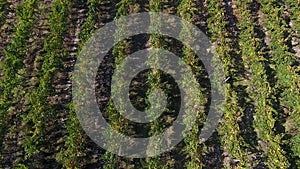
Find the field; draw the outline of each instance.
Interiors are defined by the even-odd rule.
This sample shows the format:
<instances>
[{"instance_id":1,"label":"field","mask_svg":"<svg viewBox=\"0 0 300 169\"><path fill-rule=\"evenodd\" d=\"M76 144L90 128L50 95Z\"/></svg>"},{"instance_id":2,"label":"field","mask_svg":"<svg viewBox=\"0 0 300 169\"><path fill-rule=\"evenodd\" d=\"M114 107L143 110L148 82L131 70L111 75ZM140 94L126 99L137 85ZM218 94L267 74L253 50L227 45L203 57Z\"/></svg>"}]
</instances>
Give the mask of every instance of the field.
<instances>
[{"instance_id":1,"label":"field","mask_svg":"<svg viewBox=\"0 0 300 169\"><path fill-rule=\"evenodd\" d=\"M164 0L137 1L129 0L120 0L116 1L100 0L0 0L0 168L18 168L22 169L47 168L51 169L62 168L74 169L79 168L131 169L135 168L164 169L171 168L186 169L211 168L300 169L300 0L240 0L209 0L205 1L189 0L168 1ZM191 95L186 104L198 106L196 116L186 116L197 121L187 136L171 150L154 157L138 158L130 158L118 156L98 146L84 131L77 117L72 98L72 75L78 55L90 37L100 28L117 18L141 12L161 12L178 16L195 25L208 37L223 65L225 77L221 85L225 88L223 114L217 128L209 139L202 143L198 139L202 127L207 117L210 104L210 81L202 62L190 47L173 38L157 34L141 34L122 40L111 49L99 66L96 79L96 94L99 107L106 119L116 131L135 137L149 137L158 133L171 126L177 115L180 96L177 85L169 74L152 69L139 73L132 81L129 96L134 107L145 112L149 106L159 107L150 103L150 89L162 87L168 99L167 108L157 120L144 125L130 121L120 115L111 99L111 91L124 87L123 83L117 83L115 89L110 86L115 68L124 58L137 51L151 47L168 50L180 57L192 70L200 89L196 91L188 85L184 86L190 93L198 93L201 101L194 104L197 96ZM181 33L182 37L189 34L183 25ZM147 145L148 150L152 151L154 145ZM183 77L185 83L191 81L188 77ZM154 58L159 62L160 56L156 54ZM123 30L121 26L117 28L120 34ZM149 116L154 116L156 112L150 112ZM158 141L154 146L163 144ZM190 125L188 121L183 125ZM157 29L155 26L148 29ZM173 132L169 135L180 133Z\"/></svg>"}]
</instances>

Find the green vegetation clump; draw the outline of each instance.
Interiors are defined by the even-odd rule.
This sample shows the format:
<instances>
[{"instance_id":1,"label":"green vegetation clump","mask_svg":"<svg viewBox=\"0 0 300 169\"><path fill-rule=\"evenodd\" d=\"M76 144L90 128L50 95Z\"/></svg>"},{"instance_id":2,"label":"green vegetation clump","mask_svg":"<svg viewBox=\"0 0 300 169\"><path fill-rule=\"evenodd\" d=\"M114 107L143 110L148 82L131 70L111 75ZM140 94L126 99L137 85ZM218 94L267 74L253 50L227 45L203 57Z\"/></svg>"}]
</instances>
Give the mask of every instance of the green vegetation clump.
<instances>
[{"instance_id":1,"label":"green vegetation clump","mask_svg":"<svg viewBox=\"0 0 300 169\"><path fill-rule=\"evenodd\" d=\"M190 169L207 168L248 168L295 169L300 167L300 63L299 59L300 5L299 0L287 0L283 1L269 0L256 1L252 0L234 1L213 0L207 1L187 0L173 1L159 0L141 1L121 0L117 2L108 0L52 0L46 1L26 0L22 1L8 0L0 0L0 155L0 168L104 168L108 169L123 168L186 168ZM192 70L200 89L196 91L185 84L193 80L181 74L184 86L189 92L197 94L189 96L186 104L191 107L197 107L196 117L188 108L182 126L189 127L191 120L196 120L196 124L183 140L171 150L160 155L140 159L121 157L99 147L84 132L77 117L72 100L72 74L76 60L82 48L97 29L117 18L141 12L162 12L178 16L201 29L211 42L216 55L222 62L226 79L220 85L225 88L225 97L222 117L216 130L206 142L200 143L198 138L208 113L210 104L210 83L203 63L190 47L170 37L158 34L143 34L121 40L109 51L98 71L96 94L100 95L99 104L105 118L114 129L122 134L139 137L146 137L161 133L173 123L177 112L168 106L161 117L143 126L123 117L110 97L110 91L126 87L122 82L117 82L113 88L110 87L112 74L117 72L116 67L129 55L142 49L157 48L167 50L180 57ZM172 104L177 105L177 93L173 91L170 78L162 71L157 68L162 58L159 53L150 52L155 66L131 82L133 90L128 93L134 106L156 109L159 105L150 102L156 99L152 95L154 90L162 90ZM190 42L194 37L183 21L178 36ZM156 139L147 144L147 154L160 149L164 142ZM117 42L121 34L125 32L124 26L131 23L116 23L117 29L114 33L114 37ZM151 18L150 30L158 30L162 26L159 18ZM148 116L155 116L157 111L148 111ZM122 147L117 147L111 142L112 147L122 151ZM195 103L196 96L200 97L200 102ZM182 134L171 130L171 134ZM127 106L122 103L119 107Z\"/></svg>"}]
</instances>

